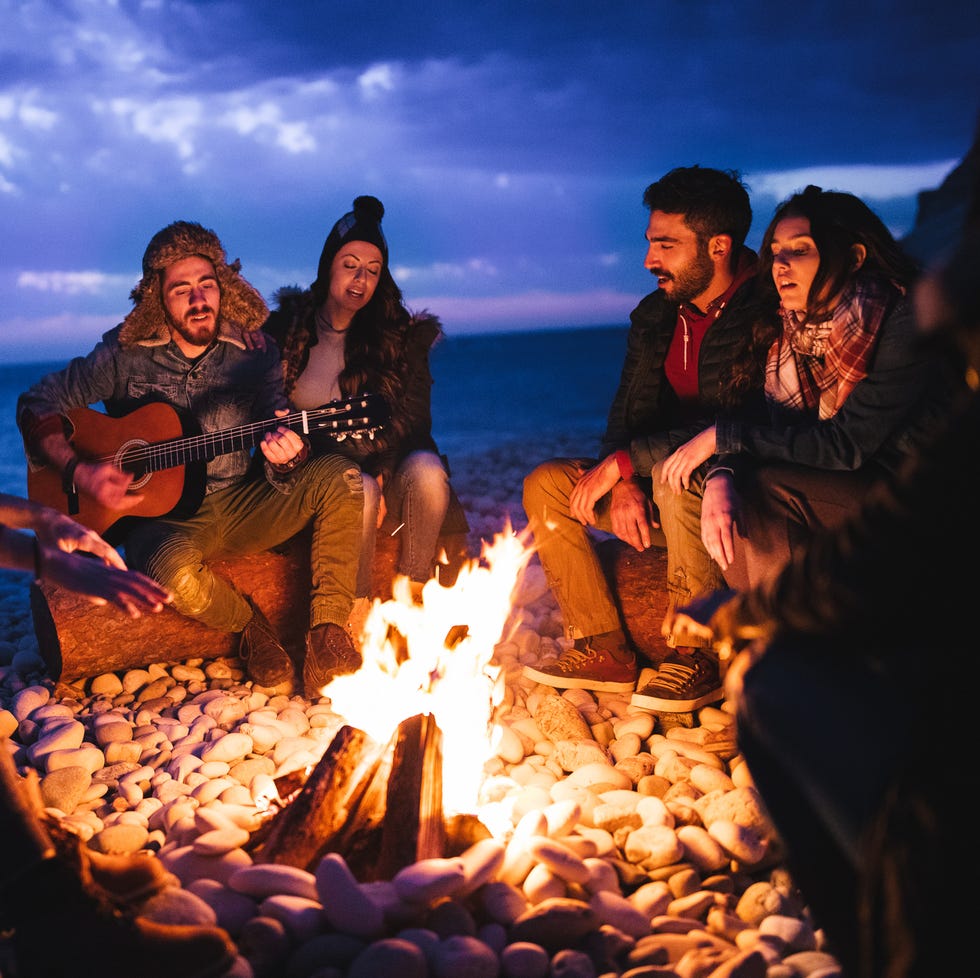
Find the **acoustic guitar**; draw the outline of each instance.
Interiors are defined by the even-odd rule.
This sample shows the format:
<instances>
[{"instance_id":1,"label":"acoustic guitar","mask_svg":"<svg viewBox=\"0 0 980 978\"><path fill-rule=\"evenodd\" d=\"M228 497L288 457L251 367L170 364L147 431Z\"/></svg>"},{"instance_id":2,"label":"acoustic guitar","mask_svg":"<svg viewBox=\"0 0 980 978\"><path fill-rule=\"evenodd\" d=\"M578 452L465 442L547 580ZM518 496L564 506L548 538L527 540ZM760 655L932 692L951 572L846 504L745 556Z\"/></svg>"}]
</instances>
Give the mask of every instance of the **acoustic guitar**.
<instances>
[{"instance_id":1,"label":"acoustic guitar","mask_svg":"<svg viewBox=\"0 0 980 978\"><path fill-rule=\"evenodd\" d=\"M170 405L160 402L150 402L117 419L90 408L78 408L67 413L75 429L71 444L83 461L109 463L135 476L129 491L144 497L135 508L122 510L107 509L85 493L65 494L61 473L50 466L28 465L27 486L29 498L64 512L114 542L130 517L191 516L203 501L207 462L220 455L254 448L266 434L283 425L297 432L326 434L339 442L347 438L372 438L388 419L387 404L378 393L329 402L317 408L203 434L193 420Z\"/></svg>"}]
</instances>

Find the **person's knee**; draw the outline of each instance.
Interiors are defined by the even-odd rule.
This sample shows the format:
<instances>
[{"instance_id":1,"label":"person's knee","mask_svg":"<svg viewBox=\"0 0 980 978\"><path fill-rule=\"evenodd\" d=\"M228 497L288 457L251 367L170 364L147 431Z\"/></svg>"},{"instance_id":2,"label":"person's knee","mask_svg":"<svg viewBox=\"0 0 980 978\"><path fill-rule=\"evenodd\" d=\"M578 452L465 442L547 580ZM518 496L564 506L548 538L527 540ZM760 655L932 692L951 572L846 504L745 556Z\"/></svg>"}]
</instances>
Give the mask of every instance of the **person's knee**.
<instances>
[{"instance_id":1,"label":"person's knee","mask_svg":"<svg viewBox=\"0 0 980 978\"><path fill-rule=\"evenodd\" d=\"M550 501L561 495L567 497L572 484L567 475L567 459L551 459L537 465L523 480L523 503L525 511L528 515L541 515Z\"/></svg>"},{"instance_id":2,"label":"person's knee","mask_svg":"<svg viewBox=\"0 0 980 978\"><path fill-rule=\"evenodd\" d=\"M338 507L348 504L360 515L363 511L365 496L364 477L359 466L349 459L340 456L329 455L315 457L308 462L301 475L302 483L307 490L319 494L322 498L322 508L336 512Z\"/></svg>"},{"instance_id":3,"label":"person's knee","mask_svg":"<svg viewBox=\"0 0 980 978\"><path fill-rule=\"evenodd\" d=\"M449 487L449 476L439 456L432 452L418 451L409 454L399 468L399 478L427 497L445 497L448 501Z\"/></svg>"}]
</instances>

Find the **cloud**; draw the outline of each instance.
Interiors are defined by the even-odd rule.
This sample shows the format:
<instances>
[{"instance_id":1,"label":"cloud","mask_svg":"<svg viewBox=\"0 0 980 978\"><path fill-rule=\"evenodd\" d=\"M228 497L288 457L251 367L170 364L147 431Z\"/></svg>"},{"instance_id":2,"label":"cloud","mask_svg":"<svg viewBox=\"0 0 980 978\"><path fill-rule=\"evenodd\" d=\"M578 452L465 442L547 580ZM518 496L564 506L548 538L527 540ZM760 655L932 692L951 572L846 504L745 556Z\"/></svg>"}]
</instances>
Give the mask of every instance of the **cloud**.
<instances>
[{"instance_id":1,"label":"cloud","mask_svg":"<svg viewBox=\"0 0 980 978\"><path fill-rule=\"evenodd\" d=\"M781 171L746 174L745 180L754 195L770 195L781 200L811 184L830 190L845 190L863 198L883 200L914 195L923 189L937 187L958 163L956 159L924 163L885 166L879 165L858 165L814 166Z\"/></svg>"},{"instance_id":2,"label":"cloud","mask_svg":"<svg viewBox=\"0 0 980 978\"><path fill-rule=\"evenodd\" d=\"M17 275L16 284L18 288L40 292L72 296L83 295L111 295L131 288L139 278L108 274L98 271L91 270L74 272L54 271L22 271Z\"/></svg>"}]
</instances>

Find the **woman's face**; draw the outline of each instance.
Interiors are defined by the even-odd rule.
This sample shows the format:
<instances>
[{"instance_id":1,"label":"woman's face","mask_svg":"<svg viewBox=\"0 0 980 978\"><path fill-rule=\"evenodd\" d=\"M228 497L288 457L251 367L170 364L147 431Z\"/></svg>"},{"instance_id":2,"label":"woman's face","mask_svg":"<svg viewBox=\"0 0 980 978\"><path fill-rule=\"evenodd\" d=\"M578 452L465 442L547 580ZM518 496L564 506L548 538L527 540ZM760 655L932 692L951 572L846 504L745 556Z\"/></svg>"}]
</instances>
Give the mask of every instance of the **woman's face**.
<instances>
[{"instance_id":1,"label":"woman's face","mask_svg":"<svg viewBox=\"0 0 980 978\"><path fill-rule=\"evenodd\" d=\"M383 265L383 255L376 245L361 241L349 241L344 244L333 258L330 271L330 283L327 303L328 311L339 312L352 316L366 305L374 295Z\"/></svg>"},{"instance_id":2,"label":"woman's face","mask_svg":"<svg viewBox=\"0 0 980 978\"><path fill-rule=\"evenodd\" d=\"M806 312L810 289L819 267L820 257L816 244L810 234L810 222L806 217L789 216L782 219L776 224L771 244L772 258L772 274L783 308L788 311Z\"/></svg>"}]
</instances>

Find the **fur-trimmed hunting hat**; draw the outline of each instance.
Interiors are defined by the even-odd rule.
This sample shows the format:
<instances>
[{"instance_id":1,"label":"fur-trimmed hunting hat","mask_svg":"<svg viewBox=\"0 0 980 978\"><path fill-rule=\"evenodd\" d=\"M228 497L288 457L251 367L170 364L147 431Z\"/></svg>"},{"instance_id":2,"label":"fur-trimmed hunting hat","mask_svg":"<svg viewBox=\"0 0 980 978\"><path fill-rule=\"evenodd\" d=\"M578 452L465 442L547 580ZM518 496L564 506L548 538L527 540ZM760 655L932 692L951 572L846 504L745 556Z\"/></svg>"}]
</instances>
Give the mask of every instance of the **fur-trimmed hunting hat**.
<instances>
[{"instance_id":1,"label":"fur-trimmed hunting hat","mask_svg":"<svg viewBox=\"0 0 980 978\"><path fill-rule=\"evenodd\" d=\"M318 265L317 278L314 288L318 283L325 288L328 282L332 261L343 244L349 241L365 241L378 247L381 252L384 263L388 263L388 246L381 227L381 221L385 212L382 202L376 197L365 195L356 197L353 203L353 209L338 220L331 230L325 242Z\"/></svg>"},{"instance_id":2,"label":"fur-trimmed hunting hat","mask_svg":"<svg viewBox=\"0 0 980 978\"><path fill-rule=\"evenodd\" d=\"M135 306L124 319L120 337L121 346L131 346L141 342L167 342L171 336L162 301L160 272L175 262L191 256L200 256L209 260L214 266L221 293L219 320L233 323L245 331L258 330L268 317L268 308L260 293L240 275L240 261L227 262L225 250L215 232L195 222L177 221L156 233L146 248L142 261L143 277L130 294Z\"/></svg>"}]
</instances>

